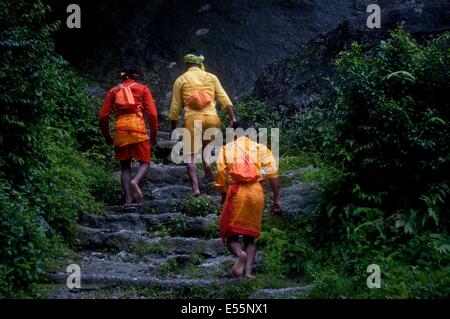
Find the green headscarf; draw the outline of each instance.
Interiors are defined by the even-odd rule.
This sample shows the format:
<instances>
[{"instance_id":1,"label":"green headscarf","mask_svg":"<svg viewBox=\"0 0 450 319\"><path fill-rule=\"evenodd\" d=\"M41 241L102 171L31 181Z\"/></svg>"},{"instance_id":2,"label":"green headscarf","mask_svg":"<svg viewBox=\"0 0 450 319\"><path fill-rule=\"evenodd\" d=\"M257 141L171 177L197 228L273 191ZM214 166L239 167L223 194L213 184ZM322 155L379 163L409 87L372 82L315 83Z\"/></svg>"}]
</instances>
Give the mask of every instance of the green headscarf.
<instances>
[{"instance_id":1,"label":"green headscarf","mask_svg":"<svg viewBox=\"0 0 450 319\"><path fill-rule=\"evenodd\" d=\"M205 68L203 63L204 59L204 57L205 56L201 55L188 54L184 56L184 59L185 63L189 63L196 64L200 65L200 69L204 71L205 71Z\"/></svg>"}]
</instances>

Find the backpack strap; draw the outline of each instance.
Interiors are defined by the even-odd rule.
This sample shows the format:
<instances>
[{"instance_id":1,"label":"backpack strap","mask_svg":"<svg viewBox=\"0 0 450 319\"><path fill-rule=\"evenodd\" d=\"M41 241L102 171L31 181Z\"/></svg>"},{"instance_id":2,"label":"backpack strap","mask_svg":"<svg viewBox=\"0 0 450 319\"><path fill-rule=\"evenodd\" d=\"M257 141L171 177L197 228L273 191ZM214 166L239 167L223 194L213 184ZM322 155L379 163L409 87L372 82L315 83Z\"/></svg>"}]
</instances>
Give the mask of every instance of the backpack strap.
<instances>
[{"instance_id":1,"label":"backpack strap","mask_svg":"<svg viewBox=\"0 0 450 319\"><path fill-rule=\"evenodd\" d=\"M194 87L197 85L193 85L186 73L181 76L192 86ZM209 76L209 73L207 72L205 72L205 75L202 81L204 84Z\"/></svg>"}]
</instances>

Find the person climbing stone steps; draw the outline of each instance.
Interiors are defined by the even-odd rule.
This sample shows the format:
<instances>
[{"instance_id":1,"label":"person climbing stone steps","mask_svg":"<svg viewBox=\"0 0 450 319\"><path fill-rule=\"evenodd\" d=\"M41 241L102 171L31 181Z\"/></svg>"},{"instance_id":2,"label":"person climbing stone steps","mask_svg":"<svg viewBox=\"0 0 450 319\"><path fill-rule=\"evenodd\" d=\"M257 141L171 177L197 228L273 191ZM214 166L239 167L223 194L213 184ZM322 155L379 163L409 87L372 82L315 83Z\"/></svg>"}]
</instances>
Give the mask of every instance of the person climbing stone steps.
<instances>
[{"instance_id":1,"label":"person climbing stone steps","mask_svg":"<svg viewBox=\"0 0 450 319\"><path fill-rule=\"evenodd\" d=\"M274 196L272 213L281 213L280 193L278 183L278 169L272 153L265 145L257 143L249 139L247 135L241 135L234 141L230 142L221 148L217 161L217 172L215 182L215 186L222 195L223 207L220 219L220 232L223 241L227 243L229 249L237 258L232 268L233 275L238 278L242 277L253 278L252 270L256 252L254 239L259 237L261 230L261 223L264 210L264 190L262 184L264 177L268 177ZM239 120L232 125L235 130L240 129L246 131L251 128L251 124ZM239 237L243 235L244 249L241 248ZM263 169L266 176L262 174Z\"/></svg>"},{"instance_id":2,"label":"person climbing stone steps","mask_svg":"<svg viewBox=\"0 0 450 319\"><path fill-rule=\"evenodd\" d=\"M107 144L114 145L115 149L116 159L120 161L122 186L125 197L125 201L124 208L130 208L134 199L137 204L143 204L143 194L139 186L142 179L148 174L150 159L150 139L154 148L157 144L157 139L158 117L156 107L150 90L146 85L136 82L139 76L139 72L136 66L129 65L123 67L121 73L122 83L108 91L103 105L100 111L99 116L101 130ZM109 117L112 112L116 113L114 141L109 133ZM135 176L131 179L131 161L134 159L139 161L140 165ZM145 112L147 115L151 133L149 138L147 132L144 117Z\"/></svg>"},{"instance_id":3,"label":"person climbing stone steps","mask_svg":"<svg viewBox=\"0 0 450 319\"><path fill-rule=\"evenodd\" d=\"M189 137L183 137L183 154L187 155L187 171L191 181L193 196L200 196L199 184L197 177L195 157L205 146L213 141L213 139L203 139L204 132L209 129L219 129L221 123L217 114L215 98L217 97L223 108L227 110L231 123L235 123L236 119L232 102L223 88L218 78L213 74L206 72L203 64L204 56L195 50L191 50L184 58L187 70L184 74L177 78L173 86L172 98L169 115L172 133L176 128L180 116L181 108L184 104L184 127L190 135ZM212 182L214 178L211 166L210 156L203 154L202 158L206 180Z\"/></svg>"}]
</instances>

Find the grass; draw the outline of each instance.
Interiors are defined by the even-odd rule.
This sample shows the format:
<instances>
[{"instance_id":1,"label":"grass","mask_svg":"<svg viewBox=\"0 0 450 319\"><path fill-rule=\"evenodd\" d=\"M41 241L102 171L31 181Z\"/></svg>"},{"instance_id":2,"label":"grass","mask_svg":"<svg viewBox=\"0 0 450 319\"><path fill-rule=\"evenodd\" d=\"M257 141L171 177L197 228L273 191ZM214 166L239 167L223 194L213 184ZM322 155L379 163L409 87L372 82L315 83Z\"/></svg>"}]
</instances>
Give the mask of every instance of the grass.
<instances>
[{"instance_id":1,"label":"grass","mask_svg":"<svg viewBox=\"0 0 450 319\"><path fill-rule=\"evenodd\" d=\"M205 225L204 228L204 236L207 238L219 238L220 236L219 222L214 222L214 223L210 223Z\"/></svg>"},{"instance_id":2,"label":"grass","mask_svg":"<svg viewBox=\"0 0 450 319\"><path fill-rule=\"evenodd\" d=\"M185 201L184 201L182 205L183 209L183 212L190 216L206 216L210 214L214 214L217 213L217 207L213 199L209 195L205 195L197 197L195 197L191 194L189 194Z\"/></svg>"},{"instance_id":3,"label":"grass","mask_svg":"<svg viewBox=\"0 0 450 319\"><path fill-rule=\"evenodd\" d=\"M156 243L152 245L137 243L133 243L129 248L130 252L134 253L139 256L141 257L153 254L162 255L166 254L166 250L162 244L158 243Z\"/></svg>"},{"instance_id":4,"label":"grass","mask_svg":"<svg viewBox=\"0 0 450 319\"><path fill-rule=\"evenodd\" d=\"M158 224L154 226L150 227L148 231L152 233L155 236L160 237L173 236L182 235L188 228L184 217L181 213L177 213L179 214L175 216L168 221L163 224Z\"/></svg>"},{"instance_id":5,"label":"grass","mask_svg":"<svg viewBox=\"0 0 450 319\"><path fill-rule=\"evenodd\" d=\"M172 259L168 259L165 263L160 266L159 265L158 271L161 275L165 276L169 276L177 272L179 269L180 268L176 260Z\"/></svg>"},{"instance_id":6,"label":"grass","mask_svg":"<svg viewBox=\"0 0 450 319\"><path fill-rule=\"evenodd\" d=\"M280 158L279 168L280 174L284 175L288 174L292 175L291 183L302 182L310 183L311 182L318 182L320 183L330 178L336 170L320 158L321 154L315 153L302 153L294 156L285 156Z\"/></svg>"}]
</instances>

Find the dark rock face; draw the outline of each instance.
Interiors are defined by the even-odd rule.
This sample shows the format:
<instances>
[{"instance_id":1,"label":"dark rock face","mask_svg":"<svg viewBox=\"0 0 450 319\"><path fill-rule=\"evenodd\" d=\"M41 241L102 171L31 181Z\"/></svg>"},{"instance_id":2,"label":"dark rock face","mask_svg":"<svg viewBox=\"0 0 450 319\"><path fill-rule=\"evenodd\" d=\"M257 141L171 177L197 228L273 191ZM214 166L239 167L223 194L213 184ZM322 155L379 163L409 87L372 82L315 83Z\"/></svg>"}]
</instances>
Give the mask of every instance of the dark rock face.
<instances>
[{"instance_id":1,"label":"dark rock face","mask_svg":"<svg viewBox=\"0 0 450 319\"><path fill-rule=\"evenodd\" d=\"M364 39L370 43L385 35L388 29L400 24L412 32L428 33L450 29L449 0L377 1L382 11L382 30L370 30L366 27L367 5L374 2L367 0L266 0L256 1L238 0L226 1L214 0L206 1L194 0L190 1L164 0L151 1L135 0L125 2L116 0L96 1L81 0L77 2L81 6L82 20L82 29L66 29L65 22L67 17L66 8L73 1L65 0L46 0L54 9L54 18L61 20L61 31L57 37L57 50L76 67L96 78L104 89L113 86L118 80L118 68L123 63L136 63L141 65L143 73L142 80L148 83L157 101L159 112L163 118L167 115L173 81L183 70L182 54L191 48L196 48L205 53L207 68L220 77L225 88L234 99L252 88L257 78L256 90L258 97L282 108L292 109L293 104L296 109L316 104L323 89L323 76L330 73L330 60L351 41ZM301 46L323 33L333 30L343 21L348 21L349 28L339 28L309 47L309 52L298 53L291 59ZM266 65L279 61L265 70ZM99 95L98 88L93 94Z\"/></svg>"},{"instance_id":2,"label":"dark rock face","mask_svg":"<svg viewBox=\"0 0 450 319\"><path fill-rule=\"evenodd\" d=\"M292 57L288 59L281 60L268 66L257 80L255 86L254 93L257 98L267 104L270 111L279 111L286 119L304 109L321 104L321 96L327 96L332 99L333 94L326 78L333 75L333 63L341 51L349 48L352 42L358 41L368 48L372 47L381 40L387 38L390 30L398 26L402 26L408 31L413 33L420 40L425 40L431 35L450 29L450 1L377 1L381 8L381 29L370 29L365 25L369 14L364 11L369 1L356 1L355 5L358 12L364 12L342 23L335 29L322 35L302 46L300 50Z\"/></svg>"},{"instance_id":3,"label":"dark rock face","mask_svg":"<svg viewBox=\"0 0 450 319\"><path fill-rule=\"evenodd\" d=\"M171 1L167 0L151 1L138 0L128 1L95 1L81 0L77 2L80 6L82 15L81 29L66 29L65 22L67 17L66 6L72 2L68 0L46 0L54 9L54 18L61 20L61 31L57 38L57 50L75 66L83 71L96 77L105 88L111 86L118 78L117 69L121 64L129 62L142 65L144 73L143 80L149 84L162 109L168 108L170 90L174 79L183 71L182 55L189 48L197 48L205 53L207 68L220 77L225 88L233 98L252 88L254 82L265 66L277 60L289 57L297 51L299 46L323 32L333 29L340 21L353 14L353 1L319 0L270 0L252 1L242 0L222 1L218 0L202 1Z\"/></svg>"}]
</instances>

